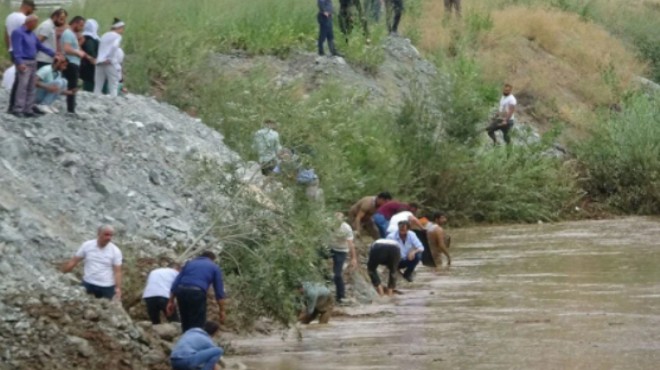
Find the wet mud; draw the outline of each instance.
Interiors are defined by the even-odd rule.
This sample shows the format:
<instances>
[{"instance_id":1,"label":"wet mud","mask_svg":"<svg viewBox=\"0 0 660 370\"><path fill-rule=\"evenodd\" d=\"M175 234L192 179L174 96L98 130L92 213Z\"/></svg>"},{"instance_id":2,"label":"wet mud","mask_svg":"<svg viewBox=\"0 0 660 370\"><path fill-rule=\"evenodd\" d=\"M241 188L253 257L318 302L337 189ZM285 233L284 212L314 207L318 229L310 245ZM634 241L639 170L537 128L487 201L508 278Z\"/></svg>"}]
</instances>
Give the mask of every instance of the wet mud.
<instances>
[{"instance_id":1,"label":"wet mud","mask_svg":"<svg viewBox=\"0 0 660 370\"><path fill-rule=\"evenodd\" d=\"M314 324L280 335L243 338L232 341L233 358L253 369L603 369L657 369L660 363L660 218L627 218L613 220L572 222L553 224L469 228L451 231L454 242L451 249L453 265L437 273L420 266L414 283L398 282L404 294L368 305L345 308L325 326Z\"/></svg>"}]
</instances>

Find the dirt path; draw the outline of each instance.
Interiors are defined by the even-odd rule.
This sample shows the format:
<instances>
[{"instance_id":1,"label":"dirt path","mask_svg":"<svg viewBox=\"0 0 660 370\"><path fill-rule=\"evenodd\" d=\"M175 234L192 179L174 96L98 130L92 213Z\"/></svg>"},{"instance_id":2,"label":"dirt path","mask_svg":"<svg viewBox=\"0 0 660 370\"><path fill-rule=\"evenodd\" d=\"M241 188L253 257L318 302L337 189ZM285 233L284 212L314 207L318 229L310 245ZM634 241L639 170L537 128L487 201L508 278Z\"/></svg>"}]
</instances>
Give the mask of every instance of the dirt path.
<instances>
[{"instance_id":1,"label":"dirt path","mask_svg":"<svg viewBox=\"0 0 660 370\"><path fill-rule=\"evenodd\" d=\"M622 369L657 369L660 358L660 218L628 218L615 220L465 229L453 231L453 266L436 275L421 267L414 283L399 282L404 294L388 301L346 309L348 316L335 317L328 326L312 325L302 328L300 340L293 329L284 340L278 335L235 340L232 344L237 353L233 358L244 363L251 369Z\"/></svg>"}]
</instances>

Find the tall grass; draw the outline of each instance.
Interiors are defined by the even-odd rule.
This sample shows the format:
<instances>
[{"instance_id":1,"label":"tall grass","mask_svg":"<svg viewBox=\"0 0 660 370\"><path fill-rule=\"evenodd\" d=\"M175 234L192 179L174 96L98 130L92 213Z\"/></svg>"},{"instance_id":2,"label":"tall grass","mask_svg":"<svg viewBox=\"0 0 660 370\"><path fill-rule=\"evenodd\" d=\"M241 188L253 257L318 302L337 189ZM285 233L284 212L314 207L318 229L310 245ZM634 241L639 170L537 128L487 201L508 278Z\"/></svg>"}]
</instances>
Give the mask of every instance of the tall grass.
<instances>
[{"instance_id":1,"label":"tall grass","mask_svg":"<svg viewBox=\"0 0 660 370\"><path fill-rule=\"evenodd\" d=\"M583 185L595 199L603 201L623 212L632 212L646 214L660 212L660 103L660 97L656 92L656 96L634 95L625 101L621 112L602 112L600 122L593 128L592 137L587 141L576 145L577 157L585 168L586 177Z\"/></svg>"}]
</instances>

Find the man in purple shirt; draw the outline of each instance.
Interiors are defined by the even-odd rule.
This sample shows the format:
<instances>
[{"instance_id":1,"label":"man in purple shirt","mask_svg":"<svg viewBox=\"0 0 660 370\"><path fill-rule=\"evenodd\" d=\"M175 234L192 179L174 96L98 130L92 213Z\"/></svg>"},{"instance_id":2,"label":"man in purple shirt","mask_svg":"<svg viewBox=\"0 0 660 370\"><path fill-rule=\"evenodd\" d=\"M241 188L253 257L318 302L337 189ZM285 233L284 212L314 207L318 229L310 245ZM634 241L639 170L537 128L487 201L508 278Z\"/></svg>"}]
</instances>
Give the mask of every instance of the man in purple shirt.
<instances>
[{"instance_id":1,"label":"man in purple shirt","mask_svg":"<svg viewBox=\"0 0 660 370\"><path fill-rule=\"evenodd\" d=\"M418 205L414 203L407 204L394 200L392 200L385 203L379 207L373 217L373 220L377 227L381 238L385 238L387 235L387 230L389 226L389 222L393 215L402 211L408 210L414 213L418 210Z\"/></svg>"},{"instance_id":2,"label":"man in purple shirt","mask_svg":"<svg viewBox=\"0 0 660 370\"><path fill-rule=\"evenodd\" d=\"M11 113L18 117L32 117L35 115L33 111L36 95L36 76L37 66L36 57L38 50L50 56L55 57L55 51L43 45L32 31L37 27L39 18L35 15L29 15L26 19L25 24L12 32L11 37L12 53L16 70L16 91L15 100Z\"/></svg>"},{"instance_id":3,"label":"man in purple shirt","mask_svg":"<svg viewBox=\"0 0 660 370\"><path fill-rule=\"evenodd\" d=\"M175 299L178 303L182 328L183 333L194 327L202 327L206 321L206 298L208 289L212 283L219 309L219 315L220 323L224 323L225 318L224 297L225 297L222 272L218 265L214 262L216 258L215 254L209 251L205 251L197 258L191 260L186 263L177 277L172 284L170 295L166 310L167 315L172 315L175 309L174 303Z\"/></svg>"}]
</instances>

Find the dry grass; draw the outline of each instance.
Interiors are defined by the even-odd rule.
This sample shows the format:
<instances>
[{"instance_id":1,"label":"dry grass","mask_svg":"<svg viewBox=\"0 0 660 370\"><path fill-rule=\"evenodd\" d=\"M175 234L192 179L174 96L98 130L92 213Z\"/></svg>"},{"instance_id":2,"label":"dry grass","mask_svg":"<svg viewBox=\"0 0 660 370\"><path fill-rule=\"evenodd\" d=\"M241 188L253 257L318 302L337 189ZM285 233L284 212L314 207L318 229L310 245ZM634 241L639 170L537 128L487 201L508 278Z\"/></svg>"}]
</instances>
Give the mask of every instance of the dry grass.
<instances>
[{"instance_id":1,"label":"dry grass","mask_svg":"<svg viewBox=\"0 0 660 370\"><path fill-rule=\"evenodd\" d=\"M509 6L490 11L494 4L478 3L468 4L464 9L464 21L473 14L489 15L493 27L480 33L478 38L466 48L475 56L487 81L499 84L505 81L511 82L517 94L525 97L523 103L529 115L540 122L558 118L579 128L582 122L591 121L594 108L617 103L624 92L628 90L633 76L643 74L645 67L625 45L598 25L582 20L579 15L545 7ZM441 21L444 15L444 9L440 1L426 0L420 22L421 36L420 49L433 54L439 49L451 52L456 46L456 39L452 34L468 35L470 25L465 22L453 19Z\"/></svg>"}]
</instances>

